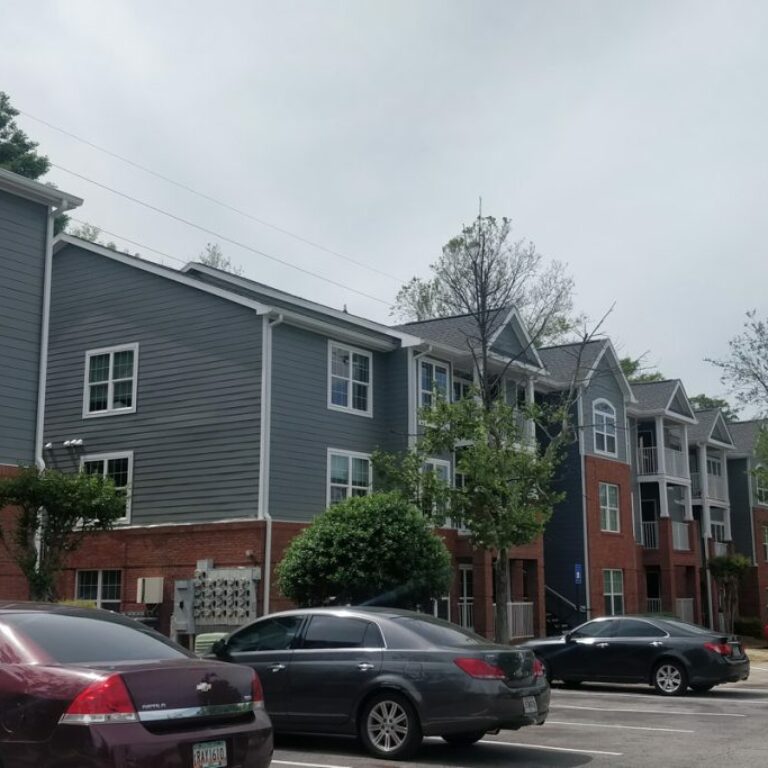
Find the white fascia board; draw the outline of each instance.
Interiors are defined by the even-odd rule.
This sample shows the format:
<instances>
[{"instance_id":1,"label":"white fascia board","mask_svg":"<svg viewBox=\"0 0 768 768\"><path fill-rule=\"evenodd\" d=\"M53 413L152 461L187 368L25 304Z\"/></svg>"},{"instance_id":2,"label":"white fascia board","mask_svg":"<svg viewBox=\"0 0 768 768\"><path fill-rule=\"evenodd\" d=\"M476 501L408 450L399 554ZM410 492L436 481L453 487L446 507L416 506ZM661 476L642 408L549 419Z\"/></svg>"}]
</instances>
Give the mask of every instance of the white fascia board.
<instances>
[{"instance_id":1,"label":"white fascia board","mask_svg":"<svg viewBox=\"0 0 768 768\"><path fill-rule=\"evenodd\" d=\"M692 423L699 423L695 416L695 413L691 405L681 381L677 380L667 404L666 410L670 412L670 407L676 396L679 390L682 394L686 405L693 419Z\"/></svg>"},{"instance_id":2,"label":"white fascia board","mask_svg":"<svg viewBox=\"0 0 768 768\"><path fill-rule=\"evenodd\" d=\"M340 326L330 321L325 321L280 308L274 307L269 311L273 317L282 317L285 323L293 326L320 333L335 340L348 342L366 349L388 352L400 348L396 339L385 340L369 334Z\"/></svg>"},{"instance_id":3,"label":"white fascia board","mask_svg":"<svg viewBox=\"0 0 768 768\"><path fill-rule=\"evenodd\" d=\"M696 424L699 422L694 418L690 418L666 409L654 409L644 410L640 408L629 406L628 411L632 417L645 419L650 417L661 416L672 421L689 424Z\"/></svg>"},{"instance_id":4,"label":"white fascia board","mask_svg":"<svg viewBox=\"0 0 768 768\"><path fill-rule=\"evenodd\" d=\"M489 341L489 348L492 348L503 330L506 328L513 318L516 319L523 336L523 340L525 344L525 349L531 351L540 369L544 369L543 363L534 344L526 325L523 321L516 307L513 306L502 323L494 333ZM531 370L537 367L526 364Z\"/></svg>"},{"instance_id":5,"label":"white fascia board","mask_svg":"<svg viewBox=\"0 0 768 768\"><path fill-rule=\"evenodd\" d=\"M245 289L264 294L270 297L293 304L298 308L306 309L326 315L331 318L397 339L403 347L416 346L424 342L421 338L392 328L388 326L340 311L315 302L298 297L260 283L256 287L253 281L212 268L196 262L190 262L180 269L180 273L186 273L196 271L219 279Z\"/></svg>"},{"instance_id":6,"label":"white fascia board","mask_svg":"<svg viewBox=\"0 0 768 768\"><path fill-rule=\"evenodd\" d=\"M0 190L46 205L55 207L60 206L62 210L70 210L83 204L82 199L51 186L31 180L9 171L0 168Z\"/></svg>"},{"instance_id":7,"label":"white fascia board","mask_svg":"<svg viewBox=\"0 0 768 768\"><path fill-rule=\"evenodd\" d=\"M160 266L154 262L121 253L97 244L64 234L59 234L54 241L54 254L66 245L71 245L107 258L130 267L144 271L217 297L252 309L258 314L264 314L270 311L271 307L261 303L188 277L175 270Z\"/></svg>"}]
</instances>

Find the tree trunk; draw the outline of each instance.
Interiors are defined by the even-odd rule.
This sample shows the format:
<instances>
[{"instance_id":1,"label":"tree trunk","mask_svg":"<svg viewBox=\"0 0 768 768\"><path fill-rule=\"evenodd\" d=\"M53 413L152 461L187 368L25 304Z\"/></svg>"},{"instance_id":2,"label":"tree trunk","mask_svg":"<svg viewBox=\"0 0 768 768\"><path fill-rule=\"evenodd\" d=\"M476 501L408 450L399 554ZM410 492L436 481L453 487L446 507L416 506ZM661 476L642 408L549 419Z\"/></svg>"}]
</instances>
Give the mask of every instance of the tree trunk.
<instances>
[{"instance_id":1,"label":"tree trunk","mask_svg":"<svg viewBox=\"0 0 768 768\"><path fill-rule=\"evenodd\" d=\"M494 567L494 575L496 591L495 618L495 643L509 644L509 632L507 612L507 604L509 600L509 559L507 549L505 548L498 551Z\"/></svg>"}]
</instances>

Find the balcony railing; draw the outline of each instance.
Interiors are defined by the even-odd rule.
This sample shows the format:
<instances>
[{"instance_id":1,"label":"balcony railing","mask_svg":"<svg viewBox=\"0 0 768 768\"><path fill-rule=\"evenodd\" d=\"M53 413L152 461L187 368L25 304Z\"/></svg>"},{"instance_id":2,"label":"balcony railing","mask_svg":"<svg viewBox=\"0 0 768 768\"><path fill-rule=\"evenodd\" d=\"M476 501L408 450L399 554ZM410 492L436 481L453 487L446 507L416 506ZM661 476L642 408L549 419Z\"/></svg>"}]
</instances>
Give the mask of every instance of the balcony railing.
<instances>
[{"instance_id":1,"label":"balcony railing","mask_svg":"<svg viewBox=\"0 0 768 768\"><path fill-rule=\"evenodd\" d=\"M695 603L694 598L677 598L675 601L675 615L680 619L687 622L692 623L694 622L694 605Z\"/></svg>"},{"instance_id":2,"label":"balcony railing","mask_svg":"<svg viewBox=\"0 0 768 768\"><path fill-rule=\"evenodd\" d=\"M658 549L659 534L658 521L643 521L642 524L643 546L648 549Z\"/></svg>"},{"instance_id":3,"label":"balcony railing","mask_svg":"<svg viewBox=\"0 0 768 768\"><path fill-rule=\"evenodd\" d=\"M726 556L728 553L728 544L725 542L714 541L713 546L714 556Z\"/></svg>"},{"instance_id":4,"label":"balcony railing","mask_svg":"<svg viewBox=\"0 0 768 768\"><path fill-rule=\"evenodd\" d=\"M690 546L689 525L685 522L679 522L673 521L672 526L673 549L679 551L690 551Z\"/></svg>"},{"instance_id":5,"label":"balcony railing","mask_svg":"<svg viewBox=\"0 0 768 768\"><path fill-rule=\"evenodd\" d=\"M463 598L459 598L458 604L459 614L459 623L461 627L468 629L474 629L473 612L473 598L469 597L465 597Z\"/></svg>"},{"instance_id":6,"label":"balcony railing","mask_svg":"<svg viewBox=\"0 0 768 768\"><path fill-rule=\"evenodd\" d=\"M647 598L647 612L651 614L658 614L662 612L662 602L661 598Z\"/></svg>"},{"instance_id":7,"label":"balcony railing","mask_svg":"<svg viewBox=\"0 0 768 768\"><path fill-rule=\"evenodd\" d=\"M534 602L513 602L511 601L507 603L507 626L509 638L514 639L530 638L534 637ZM494 627L495 625L495 602L493 605Z\"/></svg>"},{"instance_id":8,"label":"balcony railing","mask_svg":"<svg viewBox=\"0 0 768 768\"><path fill-rule=\"evenodd\" d=\"M655 447L638 447L638 465L637 470L639 475L658 474L658 465L656 449Z\"/></svg>"},{"instance_id":9,"label":"balcony railing","mask_svg":"<svg viewBox=\"0 0 768 768\"><path fill-rule=\"evenodd\" d=\"M668 447L664 447L665 467L665 474L669 476L683 478L688 477L688 468L687 455L681 451L673 449ZM639 447L637 458L637 470L639 475L648 475L659 474L660 470L658 458L658 452L656 447Z\"/></svg>"},{"instance_id":10,"label":"balcony railing","mask_svg":"<svg viewBox=\"0 0 768 768\"><path fill-rule=\"evenodd\" d=\"M665 462L665 467L666 475L674 477L683 478L688 477L688 465L687 456L684 452L667 447L664 448Z\"/></svg>"},{"instance_id":11,"label":"balcony railing","mask_svg":"<svg viewBox=\"0 0 768 768\"><path fill-rule=\"evenodd\" d=\"M707 476L708 492L708 498L711 498L723 501L727 500L727 493L725 481L722 476L714 475L708 472ZM695 499L702 496L702 479L700 471L691 472L692 490L692 495Z\"/></svg>"}]
</instances>

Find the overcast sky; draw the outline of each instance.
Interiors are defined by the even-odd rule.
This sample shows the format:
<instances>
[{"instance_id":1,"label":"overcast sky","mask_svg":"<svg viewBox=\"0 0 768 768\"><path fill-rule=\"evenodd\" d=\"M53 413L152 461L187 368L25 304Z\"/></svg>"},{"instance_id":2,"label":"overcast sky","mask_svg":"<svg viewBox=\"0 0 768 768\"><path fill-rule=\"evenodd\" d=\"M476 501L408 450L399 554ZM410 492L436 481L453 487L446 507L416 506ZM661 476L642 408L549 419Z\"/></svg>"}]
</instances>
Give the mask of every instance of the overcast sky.
<instances>
[{"instance_id":1,"label":"overcast sky","mask_svg":"<svg viewBox=\"0 0 768 768\"><path fill-rule=\"evenodd\" d=\"M340 1L208 2L163 0L31 2L0 0L0 87L24 113L18 122L56 164L382 301L329 284L134 204L55 168L47 178L87 201L75 216L186 262L215 240L248 277L384 322L401 278L424 274L444 243L475 215L480 195L485 213L512 218L517 236L533 239L542 253L567 263L576 280L578 308L597 318L616 302L606 326L620 354L641 355L671 377L682 377L689 393L725 394L717 372L703 357L724 355L748 308L766 309L768 218L768 86L768 2L640 1L562 2ZM26 115L36 116L264 220L393 276L369 271L200 199L48 128Z\"/></svg>"}]
</instances>

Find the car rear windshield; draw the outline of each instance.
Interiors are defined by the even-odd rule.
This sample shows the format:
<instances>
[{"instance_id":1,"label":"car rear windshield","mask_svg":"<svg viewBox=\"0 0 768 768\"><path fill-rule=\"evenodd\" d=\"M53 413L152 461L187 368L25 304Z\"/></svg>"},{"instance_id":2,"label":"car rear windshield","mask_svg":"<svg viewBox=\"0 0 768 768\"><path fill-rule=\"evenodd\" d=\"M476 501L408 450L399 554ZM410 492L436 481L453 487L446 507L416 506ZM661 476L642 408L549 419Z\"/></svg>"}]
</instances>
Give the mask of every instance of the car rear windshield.
<instances>
[{"instance_id":1,"label":"car rear windshield","mask_svg":"<svg viewBox=\"0 0 768 768\"><path fill-rule=\"evenodd\" d=\"M138 624L134 626L119 621L66 614L30 612L4 616L2 621L16 630L56 662L63 664L82 664L96 662L159 660L187 658L189 654L166 638Z\"/></svg>"},{"instance_id":2,"label":"car rear windshield","mask_svg":"<svg viewBox=\"0 0 768 768\"><path fill-rule=\"evenodd\" d=\"M485 644L490 643L487 639L470 631L457 626L451 625L440 620L427 617L426 618L409 617L395 617L393 620L422 638L435 645L452 647Z\"/></svg>"}]
</instances>

